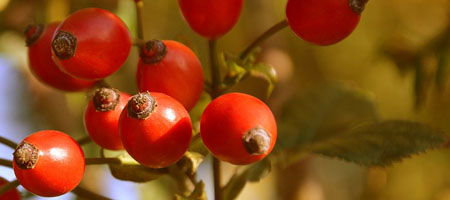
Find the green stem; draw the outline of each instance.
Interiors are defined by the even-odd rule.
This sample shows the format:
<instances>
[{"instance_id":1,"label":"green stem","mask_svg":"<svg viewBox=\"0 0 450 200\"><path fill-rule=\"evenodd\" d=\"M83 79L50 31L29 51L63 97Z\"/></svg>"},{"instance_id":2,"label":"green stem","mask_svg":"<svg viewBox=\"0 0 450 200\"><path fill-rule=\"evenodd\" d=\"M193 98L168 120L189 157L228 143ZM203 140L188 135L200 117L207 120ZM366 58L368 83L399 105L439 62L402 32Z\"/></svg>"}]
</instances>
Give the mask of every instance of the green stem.
<instances>
[{"instance_id":1,"label":"green stem","mask_svg":"<svg viewBox=\"0 0 450 200\"><path fill-rule=\"evenodd\" d=\"M210 68L211 74L211 88L212 86L211 98L213 99L219 96L220 94L220 88L221 80L220 69L218 65L217 58L217 45L216 40L211 39L213 40L209 40L208 44L209 46Z\"/></svg>"},{"instance_id":2,"label":"green stem","mask_svg":"<svg viewBox=\"0 0 450 200\"><path fill-rule=\"evenodd\" d=\"M3 166L12 168L13 166L12 161L4 159L0 159L0 166Z\"/></svg>"},{"instance_id":3,"label":"green stem","mask_svg":"<svg viewBox=\"0 0 450 200\"><path fill-rule=\"evenodd\" d=\"M81 146L86 144L92 142L91 138L88 136L86 136L82 138L78 140L77 139L77 143Z\"/></svg>"},{"instance_id":4,"label":"green stem","mask_svg":"<svg viewBox=\"0 0 450 200\"><path fill-rule=\"evenodd\" d=\"M1 143L7 146L13 148L11 149L15 149L16 148L18 144L12 141L1 136L0 137L0 143Z\"/></svg>"},{"instance_id":5,"label":"green stem","mask_svg":"<svg viewBox=\"0 0 450 200\"><path fill-rule=\"evenodd\" d=\"M215 200L220 200L224 199L222 197L221 178L222 178L221 173L221 165L220 160L214 157L213 160L213 168L214 182Z\"/></svg>"},{"instance_id":6,"label":"green stem","mask_svg":"<svg viewBox=\"0 0 450 200\"><path fill-rule=\"evenodd\" d=\"M143 22L143 8L144 4L142 0L138 0L140 1L134 1L136 2L137 20L137 27L138 39L144 40Z\"/></svg>"},{"instance_id":7,"label":"green stem","mask_svg":"<svg viewBox=\"0 0 450 200\"><path fill-rule=\"evenodd\" d=\"M221 95L220 84L221 84L221 80L220 69L217 60L217 49L216 40L209 40L209 54L210 60L211 82L211 92L210 94L212 99L214 99ZM214 184L215 196L215 200L222 200L221 179L221 167L220 162L217 158L213 157L213 168Z\"/></svg>"},{"instance_id":8,"label":"green stem","mask_svg":"<svg viewBox=\"0 0 450 200\"><path fill-rule=\"evenodd\" d=\"M265 32L261 35L252 43L241 53L240 58L242 60L244 60L252 51L252 50L258 46L263 42L276 33L288 26L288 23L286 19L276 24L270 28Z\"/></svg>"},{"instance_id":9,"label":"green stem","mask_svg":"<svg viewBox=\"0 0 450 200\"><path fill-rule=\"evenodd\" d=\"M136 47L142 48L145 44L145 40L137 38L133 38L132 41L132 45L134 46L138 46Z\"/></svg>"},{"instance_id":10,"label":"green stem","mask_svg":"<svg viewBox=\"0 0 450 200\"><path fill-rule=\"evenodd\" d=\"M98 81L95 88L101 88L106 87L110 88L111 86L107 83L105 79L102 79ZM87 94L90 95L91 93L90 94L89 90Z\"/></svg>"},{"instance_id":11,"label":"green stem","mask_svg":"<svg viewBox=\"0 0 450 200\"><path fill-rule=\"evenodd\" d=\"M1 186L0 187L0 196L5 193L11 190L12 189L13 189L20 185L20 183L16 180L13 181L8 183Z\"/></svg>"},{"instance_id":12,"label":"green stem","mask_svg":"<svg viewBox=\"0 0 450 200\"><path fill-rule=\"evenodd\" d=\"M79 186L72 190L71 192L75 194L80 197L83 197L87 199L98 200L109 200L112 198L108 198L104 196L98 194L85 189Z\"/></svg>"},{"instance_id":13,"label":"green stem","mask_svg":"<svg viewBox=\"0 0 450 200\"><path fill-rule=\"evenodd\" d=\"M86 165L92 165L109 164L122 164L122 161L120 159L116 158L85 158L85 161Z\"/></svg>"}]
</instances>

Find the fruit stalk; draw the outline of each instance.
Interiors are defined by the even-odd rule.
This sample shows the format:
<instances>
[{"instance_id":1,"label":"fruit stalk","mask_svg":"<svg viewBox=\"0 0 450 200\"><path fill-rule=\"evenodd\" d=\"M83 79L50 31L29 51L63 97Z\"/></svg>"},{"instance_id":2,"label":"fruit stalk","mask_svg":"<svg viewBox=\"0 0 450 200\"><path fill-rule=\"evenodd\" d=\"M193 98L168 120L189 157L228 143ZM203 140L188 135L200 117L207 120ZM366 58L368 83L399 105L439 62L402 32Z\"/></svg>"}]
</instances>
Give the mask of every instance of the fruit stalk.
<instances>
[{"instance_id":1,"label":"fruit stalk","mask_svg":"<svg viewBox=\"0 0 450 200\"><path fill-rule=\"evenodd\" d=\"M265 32L258 37L257 37L255 41L253 42L241 53L240 58L242 60L246 59L249 54L250 54L252 50L258 46L263 42L276 33L285 28L288 27L288 23L286 19L276 24L270 28Z\"/></svg>"},{"instance_id":2,"label":"fruit stalk","mask_svg":"<svg viewBox=\"0 0 450 200\"><path fill-rule=\"evenodd\" d=\"M16 180L13 181L8 183L1 186L0 189L0 196L5 193L14 188L15 188L21 184Z\"/></svg>"},{"instance_id":3,"label":"fruit stalk","mask_svg":"<svg viewBox=\"0 0 450 200\"><path fill-rule=\"evenodd\" d=\"M0 166L3 166L12 168L13 166L12 161L4 159L0 159Z\"/></svg>"},{"instance_id":4,"label":"fruit stalk","mask_svg":"<svg viewBox=\"0 0 450 200\"><path fill-rule=\"evenodd\" d=\"M216 200L220 200L224 199L222 197L221 180L222 176L221 175L221 165L220 160L219 160L215 157L213 157L213 167L214 185L214 190L215 198Z\"/></svg>"},{"instance_id":5,"label":"fruit stalk","mask_svg":"<svg viewBox=\"0 0 450 200\"><path fill-rule=\"evenodd\" d=\"M211 99L215 99L216 97L220 96L220 92L219 87L221 83L220 70L218 65L217 64L217 53L216 40L211 39L213 40L209 40L209 46L210 66L211 78L212 86ZM222 200L221 181L221 165L220 160L216 159L218 158L213 157L213 169L214 185L214 189L215 199L218 200Z\"/></svg>"},{"instance_id":6,"label":"fruit stalk","mask_svg":"<svg viewBox=\"0 0 450 200\"><path fill-rule=\"evenodd\" d=\"M209 47L210 65L211 79L212 85L212 89L211 98L213 99L219 96L220 95L220 91L219 86L220 88L221 80L220 69L217 63L217 44L216 40L212 39L213 40L209 40Z\"/></svg>"},{"instance_id":7,"label":"fruit stalk","mask_svg":"<svg viewBox=\"0 0 450 200\"><path fill-rule=\"evenodd\" d=\"M144 40L143 23L143 8L144 4L143 1L139 0L141 1L135 1L136 5L137 17L137 29L138 39Z\"/></svg>"},{"instance_id":8,"label":"fruit stalk","mask_svg":"<svg viewBox=\"0 0 450 200\"><path fill-rule=\"evenodd\" d=\"M15 149L16 148L18 144L12 141L1 136L0 137L0 143L1 143L13 149Z\"/></svg>"},{"instance_id":9,"label":"fruit stalk","mask_svg":"<svg viewBox=\"0 0 450 200\"><path fill-rule=\"evenodd\" d=\"M91 138L88 136L86 136L82 138L78 140L77 139L77 143L81 146L89 143L92 142Z\"/></svg>"}]
</instances>

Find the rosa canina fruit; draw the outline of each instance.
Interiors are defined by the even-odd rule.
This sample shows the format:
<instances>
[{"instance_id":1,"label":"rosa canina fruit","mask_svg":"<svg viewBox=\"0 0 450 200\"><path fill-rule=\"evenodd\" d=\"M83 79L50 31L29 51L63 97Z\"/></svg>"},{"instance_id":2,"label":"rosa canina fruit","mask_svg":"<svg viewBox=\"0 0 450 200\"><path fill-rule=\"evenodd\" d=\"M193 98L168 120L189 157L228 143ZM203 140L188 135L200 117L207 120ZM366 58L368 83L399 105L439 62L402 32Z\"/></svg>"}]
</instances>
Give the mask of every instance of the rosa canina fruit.
<instances>
[{"instance_id":1,"label":"rosa canina fruit","mask_svg":"<svg viewBox=\"0 0 450 200\"><path fill-rule=\"evenodd\" d=\"M271 152L275 144L277 136L277 128L275 119L271 111L265 103L255 97L241 93L230 93L221 96L213 100L206 108L203 113L201 118L200 129L202 140L206 146L214 156L223 161L238 165L246 165L261 160Z\"/></svg>"},{"instance_id":2,"label":"rosa canina fruit","mask_svg":"<svg viewBox=\"0 0 450 200\"><path fill-rule=\"evenodd\" d=\"M158 92L166 94L174 98L184 105L185 108L189 111L195 106L203 91L204 81L203 69L199 60L193 51L179 42L167 40L162 41L156 40L151 40L142 48L136 76L139 90L142 92L150 91L151 92Z\"/></svg>"},{"instance_id":3,"label":"rosa canina fruit","mask_svg":"<svg viewBox=\"0 0 450 200\"><path fill-rule=\"evenodd\" d=\"M127 103L130 97L128 93L121 92L111 88L100 88L95 91L94 95L88 104L85 110L84 119L84 124L87 131L92 140L97 144L103 148L113 150L122 150L123 146L120 139L118 125L120 115L123 109Z\"/></svg>"},{"instance_id":4,"label":"rosa canina fruit","mask_svg":"<svg viewBox=\"0 0 450 200\"><path fill-rule=\"evenodd\" d=\"M17 147L14 153L13 168L17 179L24 188L37 195L47 197L52 197L62 195L74 189L80 182L84 174L85 166L85 161L84 154L78 143L66 134L58 131L50 130L44 130L32 134L25 138Z\"/></svg>"},{"instance_id":5,"label":"rosa canina fruit","mask_svg":"<svg viewBox=\"0 0 450 200\"><path fill-rule=\"evenodd\" d=\"M92 87L96 84L96 81L84 80L73 77L61 71L52 59L51 46L51 42L53 34L60 23L56 22L45 25L29 25L25 32L28 49L29 67L34 76L42 82L54 88L66 91L79 91L86 90Z\"/></svg>"},{"instance_id":6,"label":"rosa canina fruit","mask_svg":"<svg viewBox=\"0 0 450 200\"><path fill-rule=\"evenodd\" d=\"M309 42L319 45L330 45L339 42L351 34L357 25L360 19L360 15L364 8L364 7L368 0L288 0L286 8L286 14L288 23L291 29L301 38Z\"/></svg>"},{"instance_id":7,"label":"rosa canina fruit","mask_svg":"<svg viewBox=\"0 0 450 200\"><path fill-rule=\"evenodd\" d=\"M219 37L225 34L232 29L232 28L236 23L241 13L243 2L243 0L178 0L179 5L183 15L185 19L193 30L202 36L210 39L214 39Z\"/></svg>"},{"instance_id":8,"label":"rosa canina fruit","mask_svg":"<svg viewBox=\"0 0 450 200\"><path fill-rule=\"evenodd\" d=\"M166 94L153 92L145 92L133 96L130 100L120 116L119 125L119 131L122 142L126 150L136 161L145 166L152 168L162 168L173 164L182 158L182 157L189 147L192 135L192 124L188 113L181 103Z\"/></svg>"},{"instance_id":9,"label":"rosa canina fruit","mask_svg":"<svg viewBox=\"0 0 450 200\"><path fill-rule=\"evenodd\" d=\"M86 8L77 11L68 16L59 26L55 32L52 42L52 53L55 63L59 66L61 70L75 77L92 80L105 78L119 69L128 57L131 47L131 37L128 29L119 17L109 11L97 8Z\"/></svg>"}]
</instances>

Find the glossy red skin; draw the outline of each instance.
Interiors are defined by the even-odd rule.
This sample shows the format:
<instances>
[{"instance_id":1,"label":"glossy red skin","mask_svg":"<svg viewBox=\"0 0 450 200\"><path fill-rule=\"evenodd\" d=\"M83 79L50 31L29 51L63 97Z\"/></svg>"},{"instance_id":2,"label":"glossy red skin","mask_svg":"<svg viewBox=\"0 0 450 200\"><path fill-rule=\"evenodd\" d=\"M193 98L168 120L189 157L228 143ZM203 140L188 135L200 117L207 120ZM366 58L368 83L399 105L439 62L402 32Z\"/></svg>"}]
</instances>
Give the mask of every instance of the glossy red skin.
<instances>
[{"instance_id":1,"label":"glossy red skin","mask_svg":"<svg viewBox=\"0 0 450 200\"><path fill-rule=\"evenodd\" d=\"M93 103L92 98L89 102L85 110L84 119L84 124L87 131L91 139L97 144L103 148L113 150L124 150L119 134L119 129L118 127L120 115L123 109L128 102L130 95L124 92L120 92L120 97L119 101L114 110L103 112L97 111Z\"/></svg>"},{"instance_id":2,"label":"glossy red skin","mask_svg":"<svg viewBox=\"0 0 450 200\"><path fill-rule=\"evenodd\" d=\"M64 20L55 32L54 36L60 31L64 31L72 33L77 39L77 46L74 56L68 59L63 60L58 58L52 50L54 61L63 71L73 76L84 79L102 79L116 72L122 65L128 57L131 47L131 37L128 29L121 19L111 12L97 8L85 8L74 13Z\"/></svg>"},{"instance_id":3,"label":"glossy red skin","mask_svg":"<svg viewBox=\"0 0 450 200\"><path fill-rule=\"evenodd\" d=\"M83 176L85 168L85 161L84 154L78 143L66 134L58 131L47 130L36 132L22 140L32 144L40 150L40 156L34 168L30 169L21 169L13 162L14 171L17 179L24 188L37 195L47 197L52 197L62 195L74 189L80 182Z\"/></svg>"},{"instance_id":4,"label":"glossy red skin","mask_svg":"<svg viewBox=\"0 0 450 200\"><path fill-rule=\"evenodd\" d=\"M39 40L37 41L28 48L28 53L29 63L30 69L34 76L42 82L52 87L60 90L72 92L77 91L81 91L86 90L93 87L96 83L96 81L84 80L73 77L61 71L56 64L52 61L51 45L51 41L54 33L59 23L59 22L53 23L47 25Z\"/></svg>"},{"instance_id":5,"label":"glossy red skin","mask_svg":"<svg viewBox=\"0 0 450 200\"><path fill-rule=\"evenodd\" d=\"M21 198L21 196L17 188L15 188L8 191L1 195L0 196L0 200L20 200ZM8 183L8 181L0 177L0 187L7 183Z\"/></svg>"},{"instance_id":6,"label":"glossy red skin","mask_svg":"<svg viewBox=\"0 0 450 200\"><path fill-rule=\"evenodd\" d=\"M243 4L243 0L178 0L179 5L183 15L185 19L193 30L202 36L210 39L214 39L219 37L225 34L232 29L238 20L241 13L242 8Z\"/></svg>"},{"instance_id":7,"label":"glossy red skin","mask_svg":"<svg viewBox=\"0 0 450 200\"><path fill-rule=\"evenodd\" d=\"M353 11L349 5L348 0L288 0L286 10L286 14L289 25L291 28L298 36L307 41L319 45L330 45L338 42L342 40L352 33L359 21L360 15Z\"/></svg>"},{"instance_id":8,"label":"glossy red skin","mask_svg":"<svg viewBox=\"0 0 450 200\"><path fill-rule=\"evenodd\" d=\"M221 96L212 101L207 107L202 114L200 127L202 140L206 146L214 156L221 160L237 165L246 165L261 160L271 152L275 144L277 136L277 128L275 119L271 111L265 103L255 97L241 93L230 93ZM257 155L252 155L247 152L242 141L244 135L247 131L259 126L263 128L271 135L271 141L269 150L265 154Z\"/></svg>"},{"instance_id":9,"label":"glossy red skin","mask_svg":"<svg viewBox=\"0 0 450 200\"><path fill-rule=\"evenodd\" d=\"M143 120L133 118L128 115L128 110L124 109L121 115L119 123L119 131L124 146L126 150L136 161L145 166L152 168L161 168L166 167L175 163L182 157L189 147L192 135L192 125L189 114L181 104L171 97L162 93L158 93L152 92L151 94L155 99L157 103L157 107L147 119Z\"/></svg>"},{"instance_id":10,"label":"glossy red skin","mask_svg":"<svg viewBox=\"0 0 450 200\"><path fill-rule=\"evenodd\" d=\"M167 53L162 61L154 64L144 64L141 58L139 61L136 78L137 80L139 91L144 92L148 91L164 93L174 98L184 105L185 108L189 111L196 105L202 93L204 85L204 76L202 67L200 61L193 51L186 46L178 42L166 40L162 42L166 45Z\"/></svg>"}]
</instances>

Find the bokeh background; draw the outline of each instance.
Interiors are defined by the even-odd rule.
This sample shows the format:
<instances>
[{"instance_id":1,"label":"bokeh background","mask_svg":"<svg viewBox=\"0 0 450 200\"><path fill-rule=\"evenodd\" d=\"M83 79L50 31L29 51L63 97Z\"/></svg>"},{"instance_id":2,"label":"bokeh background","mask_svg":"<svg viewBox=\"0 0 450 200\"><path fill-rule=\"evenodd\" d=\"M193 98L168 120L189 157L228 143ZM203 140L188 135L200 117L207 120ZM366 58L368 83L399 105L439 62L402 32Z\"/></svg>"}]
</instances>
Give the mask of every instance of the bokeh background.
<instances>
[{"instance_id":1,"label":"bokeh background","mask_svg":"<svg viewBox=\"0 0 450 200\"><path fill-rule=\"evenodd\" d=\"M263 44L258 59L271 65L276 69L279 81L271 98L266 101L278 117L293 95L315 89L326 83L342 84L362 92L373 101L380 119L403 119L423 122L450 134L450 83L446 77L449 64L444 60L450 58L449 48L450 28L450 0L371 0L367 5L358 27L348 38L335 45L323 47L313 45L303 41L287 28L278 33ZM86 136L82 120L87 93L66 93L47 87L34 78L28 69L27 52L23 31L28 24L61 21L72 12L85 7L100 7L116 13L128 26L132 34L136 36L135 3L130 0L0 0L0 135L18 142L28 134L42 129L56 129L70 134L76 139ZM450 199L450 150L440 149L417 155L388 167L365 167L335 159L312 154L284 168L273 167L271 173L259 182L247 184L238 199L328 200L371 199L445 200ZM144 0L144 30L146 39L169 39L181 41L191 47L198 55L208 76L208 54L207 41L194 33L184 20L175 0ZM218 42L219 50L237 54L253 41L257 36L274 24L284 19L286 0L246 0L241 16L236 26ZM106 166L88 166L81 185L88 189L115 199L172 199L174 181L166 177L143 184L114 180ZM136 94L135 74L138 52L134 47L125 65L106 81L115 88ZM200 166L199 177L205 181L208 198L213 200L210 158ZM92 143L83 147L87 156L97 156L98 147ZM224 164L224 184L236 169L234 165ZM14 181L14 175L11 169L0 167L0 176ZM0 145L0 157L12 159L12 150ZM26 199L41 199L26 192L21 188ZM54 199L77 199L74 195L68 194Z\"/></svg>"}]
</instances>

